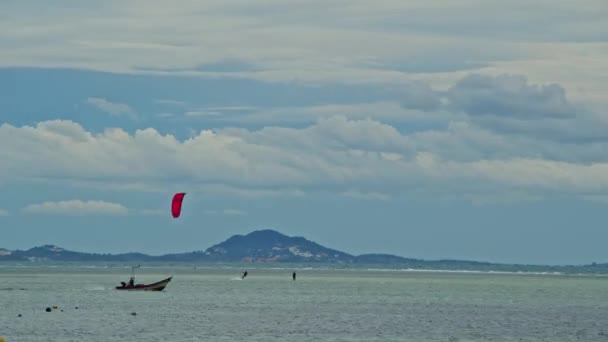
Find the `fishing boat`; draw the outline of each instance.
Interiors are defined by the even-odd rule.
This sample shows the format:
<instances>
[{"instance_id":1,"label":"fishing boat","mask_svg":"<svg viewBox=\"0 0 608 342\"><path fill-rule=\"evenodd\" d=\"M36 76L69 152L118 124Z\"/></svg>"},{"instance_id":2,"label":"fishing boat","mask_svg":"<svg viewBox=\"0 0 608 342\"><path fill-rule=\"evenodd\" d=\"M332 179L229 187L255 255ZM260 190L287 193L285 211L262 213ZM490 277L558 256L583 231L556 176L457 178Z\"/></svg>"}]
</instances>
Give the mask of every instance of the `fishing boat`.
<instances>
[{"instance_id":1,"label":"fishing boat","mask_svg":"<svg viewBox=\"0 0 608 342\"><path fill-rule=\"evenodd\" d=\"M151 284L135 284L134 268L140 268L140 265L132 267L132 276L128 284L124 282L121 282L121 286L116 286L116 290L144 291L162 291L168 284L171 280L173 276Z\"/></svg>"}]
</instances>

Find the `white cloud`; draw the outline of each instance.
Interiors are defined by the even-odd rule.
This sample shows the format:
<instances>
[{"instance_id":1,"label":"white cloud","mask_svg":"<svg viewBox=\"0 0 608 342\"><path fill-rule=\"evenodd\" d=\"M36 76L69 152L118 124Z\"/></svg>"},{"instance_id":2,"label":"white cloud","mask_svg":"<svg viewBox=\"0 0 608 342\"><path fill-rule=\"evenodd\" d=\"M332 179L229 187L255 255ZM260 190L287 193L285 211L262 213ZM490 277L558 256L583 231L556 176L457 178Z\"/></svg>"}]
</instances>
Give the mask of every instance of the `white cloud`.
<instances>
[{"instance_id":1,"label":"white cloud","mask_svg":"<svg viewBox=\"0 0 608 342\"><path fill-rule=\"evenodd\" d=\"M135 111L129 106L125 104L111 102L103 98L89 97L85 102L97 108L114 116L118 116L119 117L124 116L133 119L137 116Z\"/></svg>"},{"instance_id":2,"label":"white cloud","mask_svg":"<svg viewBox=\"0 0 608 342\"><path fill-rule=\"evenodd\" d=\"M0 208L0 217L5 216L9 216L9 212L7 210L3 209Z\"/></svg>"},{"instance_id":3,"label":"white cloud","mask_svg":"<svg viewBox=\"0 0 608 342\"><path fill-rule=\"evenodd\" d=\"M32 204L27 206L22 210L26 213L31 214L54 215L82 216L89 215L124 215L128 213L128 209L124 206L120 204L111 202L90 200L89 201L77 200L68 200L53 202L49 201L38 204Z\"/></svg>"},{"instance_id":4,"label":"white cloud","mask_svg":"<svg viewBox=\"0 0 608 342\"><path fill-rule=\"evenodd\" d=\"M404 134L391 125L372 120L350 120L343 117L331 117L304 128L267 127L258 130L228 129L201 132L189 139L181 140L150 128L128 133L121 129L108 129L100 133L89 132L71 121L53 121L20 127L4 124L0 126L0 158L0 179L9 180L37 179L49 182L70 182L115 188L148 191L162 191L168 182L190 188L239 196L272 196L279 195L300 196L312 191L329 191L351 197L380 199L400 193L444 195L501 195L506 190L514 190L534 196L550 193L560 193L568 195L600 195L608 193L608 158L600 153L588 155L588 162L580 162L567 156L588 149L587 145L535 141L529 138L510 139L465 123L454 123L446 130L434 130ZM556 159L544 158L546 148L554 150Z\"/></svg>"}]
</instances>

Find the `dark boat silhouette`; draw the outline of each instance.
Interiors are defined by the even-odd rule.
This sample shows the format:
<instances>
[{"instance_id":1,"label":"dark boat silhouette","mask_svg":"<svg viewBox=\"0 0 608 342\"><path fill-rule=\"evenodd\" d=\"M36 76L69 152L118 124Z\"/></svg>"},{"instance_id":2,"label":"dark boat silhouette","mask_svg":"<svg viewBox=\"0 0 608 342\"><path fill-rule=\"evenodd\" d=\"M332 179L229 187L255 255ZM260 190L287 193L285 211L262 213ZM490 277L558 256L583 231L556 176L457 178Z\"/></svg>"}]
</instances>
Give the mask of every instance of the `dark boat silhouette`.
<instances>
[{"instance_id":1,"label":"dark boat silhouette","mask_svg":"<svg viewBox=\"0 0 608 342\"><path fill-rule=\"evenodd\" d=\"M135 278L134 273L134 269L140 267L140 265L132 266L132 275L128 284L124 282L121 282L122 286L116 286L115 289L118 290L142 291L162 291L168 284L171 280L173 276L151 284L134 284Z\"/></svg>"},{"instance_id":2,"label":"dark boat silhouette","mask_svg":"<svg viewBox=\"0 0 608 342\"><path fill-rule=\"evenodd\" d=\"M125 284L121 286L116 286L116 290L128 290L135 291L133 290L146 291L162 291L168 284L171 281L172 277L170 277L155 283L149 284L135 284L133 285Z\"/></svg>"}]
</instances>

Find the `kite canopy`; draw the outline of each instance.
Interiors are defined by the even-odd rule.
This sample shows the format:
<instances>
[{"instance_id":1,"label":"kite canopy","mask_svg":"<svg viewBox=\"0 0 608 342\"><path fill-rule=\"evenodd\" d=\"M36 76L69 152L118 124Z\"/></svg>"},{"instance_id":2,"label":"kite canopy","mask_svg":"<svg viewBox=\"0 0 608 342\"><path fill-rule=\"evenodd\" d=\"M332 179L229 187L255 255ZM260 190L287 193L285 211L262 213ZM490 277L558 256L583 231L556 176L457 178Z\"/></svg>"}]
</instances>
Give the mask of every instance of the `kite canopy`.
<instances>
[{"instance_id":1,"label":"kite canopy","mask_svg":"<svg viewBox=\"0 0 608 342\"><path fill-rule=\"evenodd\" d=\"M181 212L182 202L185 195L185 193L176 193L173 198L172 203L171 212L172 210L172 216L175 218L179 217Z\"/></svg>"}]
</instances>

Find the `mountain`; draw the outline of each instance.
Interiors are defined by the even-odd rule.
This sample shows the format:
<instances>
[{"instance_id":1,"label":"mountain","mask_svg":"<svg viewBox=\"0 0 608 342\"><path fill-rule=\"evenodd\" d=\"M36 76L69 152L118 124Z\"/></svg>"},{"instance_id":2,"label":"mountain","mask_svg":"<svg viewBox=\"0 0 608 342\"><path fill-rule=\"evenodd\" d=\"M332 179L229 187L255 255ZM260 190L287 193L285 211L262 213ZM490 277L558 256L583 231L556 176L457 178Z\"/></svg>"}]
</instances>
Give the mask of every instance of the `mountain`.
<instances>
[{"instance_id":1,"label":"mountain","mask_svg":"<svg viewBox=\"0 0 608 342\"><path fill-rule=\"evenodd\" d=\"M36 247L23 251L19 250L11 251L4 249L0 249L0 261L52 261L75 262L101 262L105 261L122 262L126 262L135 260L142 261L153 261L156 257L146 255L141 253L111 254L99 254L70 251L54 245L45 245Z\"/></svg>"},{"instance_id":2,"label":"mountain","mask_svg":"<svg viewBox=\"0 0 608 342\"><path fill-rule=\"evenodd\" d=\"M223 242L210 247L203 251L152 256L139 253L113 254L98 254L70 251L54 245L46 245L23 251L19 250L13 251L0 248L0 261L65 261L74 262L103 261L122 262L139 261L176 262L292 262L305 263L309 262L320 263L354 263L355 257L346 253L325 247L301 237L290 237L273 230L259 230L246 235L235 235Z\"/></svg>"},{"instance_id":3,"label":"mountain","mask_svg":"<svg viewBox=\"0 0 608 342\"><path fill-rule=\"evenodd\" d=\"M235 235L224 241L201 251L153 256L140 253L101 254L70 251L54 245L46 245L32 248L28 250L10 250L0 248L0 261L41 262L145 262L236 263L288 263L311 264L330 264L343 267L379 266L384 267L414 269L495 271L518 272L548 272L608 274L608 263L572 266L555 266L500 264L484 262L453 260L440 260L432 261L408 258L387 254L366 254L357 256L329 248L301 237L290 237L273 230L258 230L245 235Z\"/></svg>"},{"instance_id":4,"label":"mountain","mask_svg":"<svg viewBox=\"0 0 608 342\"><path fill-rule=\"evenodd\" d=\"M225 261L232 262L236 261L247 262L313 262L336 263L352 263L354 257L350 254L327 248L301 237L290 237L272 230L255 231L247 235L236 235L221 243L208 248L204 253L207 259L211 261Z\"/></svg>"}]
</instances>

